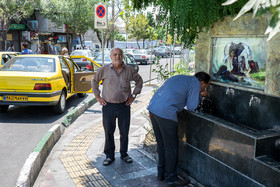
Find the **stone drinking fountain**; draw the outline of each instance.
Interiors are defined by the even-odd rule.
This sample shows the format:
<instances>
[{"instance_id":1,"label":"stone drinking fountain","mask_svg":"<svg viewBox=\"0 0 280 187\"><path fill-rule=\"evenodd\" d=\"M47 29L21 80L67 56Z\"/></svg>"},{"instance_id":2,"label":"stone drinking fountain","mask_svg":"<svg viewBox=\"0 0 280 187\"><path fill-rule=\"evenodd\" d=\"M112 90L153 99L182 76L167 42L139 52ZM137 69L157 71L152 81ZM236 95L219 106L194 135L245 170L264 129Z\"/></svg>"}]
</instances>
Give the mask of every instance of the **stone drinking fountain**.
<instances>
[{"instance_id":1,"label":"stone drinking fountain","mask_svg":"<svg viewBox=\"0 0 280 187\"><path fill-rule=\"evenodd\" d=\"M247 186L280 186L280 98L228 87L213 83L210 86L208 97L201 103L200 111L192 112L185 110L178 115L179 121L179 168L206 186Z\"/></svg>"}]
</instances>

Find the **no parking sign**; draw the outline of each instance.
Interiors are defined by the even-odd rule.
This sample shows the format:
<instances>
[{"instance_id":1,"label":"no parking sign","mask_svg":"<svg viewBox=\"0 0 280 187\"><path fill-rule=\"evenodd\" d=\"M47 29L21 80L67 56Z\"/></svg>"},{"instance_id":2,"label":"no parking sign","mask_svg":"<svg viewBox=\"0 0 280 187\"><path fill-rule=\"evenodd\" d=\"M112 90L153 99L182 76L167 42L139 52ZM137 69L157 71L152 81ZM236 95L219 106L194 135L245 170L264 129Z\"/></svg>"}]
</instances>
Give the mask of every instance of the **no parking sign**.
<instances>
[{"instance_id":1,"label":"no parking sign","mask_svg":"<svg viewBox=\"0 0 280 187\"><path fill-rule=\"evenodd\" d=\"M99 5L95 5L95 29L107 29L108 25L107 20L107 6L102 4L97 4Z\"/></svg>"}]
</instances>

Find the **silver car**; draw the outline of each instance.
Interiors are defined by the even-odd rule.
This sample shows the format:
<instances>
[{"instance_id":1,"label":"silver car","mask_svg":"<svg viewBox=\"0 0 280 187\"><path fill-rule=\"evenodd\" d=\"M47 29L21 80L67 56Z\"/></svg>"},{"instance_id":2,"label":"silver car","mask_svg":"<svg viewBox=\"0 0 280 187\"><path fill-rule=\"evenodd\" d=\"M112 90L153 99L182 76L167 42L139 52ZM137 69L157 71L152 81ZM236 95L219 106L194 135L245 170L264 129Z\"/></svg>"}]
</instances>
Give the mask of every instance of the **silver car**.
<instances>
[{"instance_id":1,"label":"silver car","mask_svg":"<svg viewBox=\"0 0 280 187\"><path fill-rule=\"evenodd\" d=\"M85 69L83 68L91 69L90 66L91 66L91 62L85 58L73 58L73 60L80 68ZM71 54L70 56L81 56L79 55L85 56L93 60L94 58L93 54L91 50L74 50Z\"/></svg>"},{"instance_id":2,"label":"silver car","mask_svg":"<svg viewBox=\"0 0 280 187\"><path fill-rule=\"evenodd\" d=\"M149 59L146 53L140 50L134 50L132 54L136 61L136 62L140 62L140 64L148 64Z\"/></svg>"}]
</instances>

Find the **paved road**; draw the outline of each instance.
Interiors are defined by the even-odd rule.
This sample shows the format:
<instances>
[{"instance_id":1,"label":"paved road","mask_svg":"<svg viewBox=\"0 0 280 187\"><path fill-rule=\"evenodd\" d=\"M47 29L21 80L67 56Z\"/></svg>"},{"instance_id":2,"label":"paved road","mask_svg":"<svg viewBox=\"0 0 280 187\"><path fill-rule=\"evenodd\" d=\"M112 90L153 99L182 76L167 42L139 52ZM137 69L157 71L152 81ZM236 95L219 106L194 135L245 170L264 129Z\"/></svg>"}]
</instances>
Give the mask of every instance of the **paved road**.
<instances>
[{"instance_id":1,"label":"paved road","mask_svg":"<svg viewBox=\"0 0 280 187\"><path fill-rule=\"evenodd\" d=\"M51 107L39 107L11 106L7 113L0 113L0 182L0 186L15 186L17 178L22 167L25 161L29 155L33 150L37 144L47 132L53 125L61 123L63 121L63 117L76 106L83 101L94 96L90 94L83 98L79 98L75 95L67 101L67 111L62 115L58 115L53 112ZM143 78L144 82L145 81L149 80L150 74L150 65L139 65L139 73ZM160 64L170 63L170 59L166 58L160 60ZM179 61L179 56L175 56L175 64ZM156 78L156 73L152 72L151 78ZM152 69L154 69L156 65L152 65Z\"/></svg>"},{"instance_id":2,"label":"paved road","mask_svg":"<svg viewBox=\"0 0 280 187\"><path fill-rule=\"evenodd\" d=\"M17 107L13 106L9 108L8 113L0 113L0 181L0 186L15 186L17 178L22 167L26 159L33 150L37 144L47 132L53 125L61 123L66 112L62 115L58 115L53 112L51 107ZM89 99L89 96L83 98L79 98L75 95L67 101L67 111L71 110L80 103L84 100Z\"/></svg>"}]
</instances>

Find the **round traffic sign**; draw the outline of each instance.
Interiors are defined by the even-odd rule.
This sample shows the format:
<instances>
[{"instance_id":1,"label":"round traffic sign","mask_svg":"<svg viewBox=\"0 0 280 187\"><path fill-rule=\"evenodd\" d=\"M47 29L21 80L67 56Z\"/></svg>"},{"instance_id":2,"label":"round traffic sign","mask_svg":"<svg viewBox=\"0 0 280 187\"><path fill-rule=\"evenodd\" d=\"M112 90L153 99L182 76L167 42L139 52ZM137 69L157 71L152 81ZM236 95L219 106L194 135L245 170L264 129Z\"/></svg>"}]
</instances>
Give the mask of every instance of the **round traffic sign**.
<instances>
[{"instance_id":1,"label":"round traffic sign","mask_svg":"<svg viewBox=\"0 0 280 187\"><path fill-rule=\"evenodd\" d=\"M105 15L105 11L106 13L105 7L103 5L99 5L96 9L96 14L99 18L103 18Z\"/></svg>"}]
</instances>

